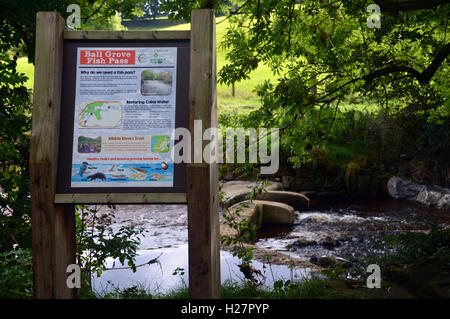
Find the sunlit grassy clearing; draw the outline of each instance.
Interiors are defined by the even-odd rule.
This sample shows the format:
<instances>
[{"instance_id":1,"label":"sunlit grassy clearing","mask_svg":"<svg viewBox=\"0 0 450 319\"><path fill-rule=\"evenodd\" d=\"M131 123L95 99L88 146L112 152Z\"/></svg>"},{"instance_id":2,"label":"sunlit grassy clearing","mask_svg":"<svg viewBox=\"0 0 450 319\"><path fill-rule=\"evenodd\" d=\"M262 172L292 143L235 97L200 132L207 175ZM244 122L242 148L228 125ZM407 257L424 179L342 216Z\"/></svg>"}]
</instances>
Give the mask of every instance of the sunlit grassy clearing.
<instances>
[{"instance_id":1,"label":"sunlit grassy clearing","mask_svg":"<svg viewBox=\"0 0 450 319\"><path fill-rule=\"evenodd\" d=\"M29 79L25 82L25 86L29 89L33 89L34 72L34 68L33 64L29 63L27 57L22 57L17 60L17 72L25 74L28 78Z\"/></svg>"}]
</instances>

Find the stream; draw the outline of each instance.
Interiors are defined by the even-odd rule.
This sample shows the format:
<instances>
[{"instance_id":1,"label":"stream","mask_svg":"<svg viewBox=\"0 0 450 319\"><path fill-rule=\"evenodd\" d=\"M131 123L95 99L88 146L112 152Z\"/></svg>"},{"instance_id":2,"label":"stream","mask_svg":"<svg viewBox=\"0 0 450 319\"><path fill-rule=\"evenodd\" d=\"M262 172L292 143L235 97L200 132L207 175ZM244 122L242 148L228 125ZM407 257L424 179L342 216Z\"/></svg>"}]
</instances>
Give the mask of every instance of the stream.
<instances>
[{"instance_id":1,"label":"stream","mask_svg":"<svg viewBox=\"0 0 450 319\"><path fill-rule=\"evenodd\" d=\"M382 200L366 200L336 203L322 203L313 209L300 212L295 212L296 216L292 226L276 227L263 227L258 233L257 246L278 251L287 255L304 260L310 260L324 255L344 258L351 261L355 261L359 259L391 252L393 248L387 247L382 247L383 239L388 238L392 235L412 231L428 231L428 226L423 223L424 218L447 227L450 225L450 215L445 212L423 206L413 202L405 200L384 199Z\"/></svg>"},{"instance_id":2,"label":"stream","mask_svg":"<svg viewBox=\"0 0 450 319\"><path fill-rule=\"evenodd\" d=\"M409 231L426 231L427 227L416 221L421 218L428 218L440 224L450 225L450 217L447 213L426 207L407 201L388 199L331 203L324 202L297 213L292 226L264 226L259 230L255 244L260 247L270 249L306 261L325 255L344 258L352 262L365 257L389 252L389 247L382 249L380 245L387 234L393 234ZM186 205L117 205L111 228L116 229L124 225L143 226L147 231L145 237L140 236L141 242L135 264L142 264L159 256L158 262L138 268L134 274L130 269L111 270L106 271L99 277L93 276L93 289L99 294L114 290L136 286L155 292L164 293L172 289L188 284L187 212ZM286 265L268 265L255 260L252 265L265 276L264 285L271 288L274 281L281 279L290 280L304 278L312 272L310 268L293 268ZM226 251L221 251L221 279L222 283L228 280L242 281L243 276L238 267L239 260ZM173 274L176 268L184 268L184 273ZM107 267L112 267L114 261L111 257L108 261ZM109 208L103 207L100 211L107 212ZM120 262L116 261L115 267L121 267Z\"/></svg>"}]
</instances>

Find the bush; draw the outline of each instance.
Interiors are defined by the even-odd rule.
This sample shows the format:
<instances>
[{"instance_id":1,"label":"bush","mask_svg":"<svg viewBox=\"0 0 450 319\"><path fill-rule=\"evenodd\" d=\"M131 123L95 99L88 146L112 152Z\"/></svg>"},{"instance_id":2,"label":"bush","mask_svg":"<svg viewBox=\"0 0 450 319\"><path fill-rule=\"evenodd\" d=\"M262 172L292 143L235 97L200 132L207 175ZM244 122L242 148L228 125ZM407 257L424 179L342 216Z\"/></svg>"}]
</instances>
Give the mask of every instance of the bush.
<instances>
[{"instance_id":1,"label":"bush","mask_svg":"<svg viewBox=\"0 0 450 319\"><path fill-rule=\"evenodd\" d=\"M100 214L98 211L99 207L95 206L87 207L89 206L77 205L76 211L77 264L82 268L82 284L86 289L90 289L91 285L91 276L95 273L98 277L107 269L106 264L107 258L117 258L122 265L126 263L134 271L136 271L135 259L140 242L138 235L143 235L146 230L142 227L124 226L115 231L108 224L108 220L114 217L114 212ZM113 210L116 206L108 206Z\"/></svg>"},{"instance_id":2,"label":"bush","mask_svg":"<svg viewBox=\"0 0 450 319\"><path fill-rule=\"evenodd\" d=\"M16 248L16 249L6 252L0 253L0 298L31 298L33 295L33 282L32 263L31 250L29 249Z\"/></svg>"},{"instance_id":3,"label":"bush","mask_svg":"<svg viewBox=\"0 0 450 319\"><path fill-rule=\"evenodd\" d=\"M0 53L0 171L0 227L2 231L0 238L0 252L11 251L15 244L25 248L31 247L31 235L28 162L30 141L29 134L31 127L31 110L30 91L23 85L27 79L23 74L16 73L17 55L12 58L7 53Z\"/></svg>"},{"instance_id":4,"label":"bush","mask_svg":"<svg viewBox=\"0 0 450 319\"><path fill-rule=\"evenodd\" d=\"M414 263L422 259L436 259L450 264L450 230L442 227L434 223L429 223L430 228L431 228L429 233L415 232L408 232L404 234L400 234L393 237L390 241L391 244L396 246L397 248L396 252L392 258L396 262L408 264L409 263Z\"/></svg>"}]
</instances>

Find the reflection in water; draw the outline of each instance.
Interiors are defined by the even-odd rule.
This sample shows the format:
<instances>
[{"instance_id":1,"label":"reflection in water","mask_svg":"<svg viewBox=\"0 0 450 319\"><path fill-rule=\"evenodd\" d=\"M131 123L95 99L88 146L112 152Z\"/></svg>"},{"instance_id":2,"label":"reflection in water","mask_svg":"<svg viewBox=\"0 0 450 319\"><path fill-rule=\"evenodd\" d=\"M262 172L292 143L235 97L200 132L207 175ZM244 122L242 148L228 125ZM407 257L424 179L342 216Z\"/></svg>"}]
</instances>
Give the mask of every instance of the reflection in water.
<instances>
[{"instance_id":1,"label":"reflection in water","mask_svg":"<svg viewBox=\"0 0 450 319\"><path fill-rule=\"evenodd\" d=\"M96 292L101 294L102 292L111 291L114 287L125 288L133 286L143 287L150 291L155 292L164 293L176 288L181 287L183 284L188 285L188 248L186 244L179 247L137 251L139 255L136 260L136 264L142 264L162 254L159 259L160 264L152 264L137 268L135 274L130 270L113 270L107 271L99 278L93 278L93 287ZM273 287L273 282L279 279L295 279L299 280L308 275L309 269L290 269L286 266L272 265L273 266L265 265L257 261L253 261L253 267L259 270L264 274L266 279L263 284L268 287ZM244 278L237 265L239 262L238 258L234 257L229 252L221 251L221 281L222 283L228 280L240 281ZM173 275L174 270L179 267L185 269L183 277L179 274ZM113 258L108 261L108 267L112 267ZM116 262L116 267L119 267L120 263Z\"/></svg>"},{"instance_id":2,"label":"reflection in water","mask_svg":"<svg viewBox=\"0 0 450 319\"><path fill-rule=\"evenodd\" d=\"M115 217L111 226L115 230L124 225L144 226L148 232L141 239L141 243L136 260L136 265L144 264L150 260L157 257L162 253L158 260L160 264L155 263L137 268L134 274L130 269L112 270L105 271L98 279L94 274L92 283L95 291L99 293L111 291L116 287L125 288L133 286L144 287L153 292L163 293L174 288L180 287L183 283L188 284L187 207L183 205L116 205ZM291 269L287 266L274 265L270 266L254 261L253 266L265 275L265 285L269 287L273 286L273 281L281 279L301 279L309 273L309 269ZM240 281L244 279L243 275L238 268L239 260L226 251L221 251L221 281L231 280ZM172 274L176 268L183 268L185 273L183 277ZM107 268L113 267L114 259L109 258ZM123 267L117 259L114 268ZM99 213L109 211L104 206Z\"/></svg>"}]
</instances>

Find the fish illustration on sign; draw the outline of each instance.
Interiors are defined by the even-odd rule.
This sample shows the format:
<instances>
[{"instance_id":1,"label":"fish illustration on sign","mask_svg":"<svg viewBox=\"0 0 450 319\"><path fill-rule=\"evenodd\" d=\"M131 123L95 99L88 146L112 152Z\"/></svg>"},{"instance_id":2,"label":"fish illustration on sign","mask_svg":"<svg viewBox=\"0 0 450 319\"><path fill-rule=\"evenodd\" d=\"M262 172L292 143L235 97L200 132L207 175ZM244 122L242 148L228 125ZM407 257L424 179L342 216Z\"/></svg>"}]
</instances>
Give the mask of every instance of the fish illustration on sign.
<instances>
[{"instance_id":1,"label":"fish illustration on sign","mask_svg":"<svg viewBox=\"0 0 450 319\"><path fill-rule=\"evenodd\" d=\"M138 172L146 174L144 173L147 173L147 171L142 169L136 168L130 165L130 166L129 168Z\"/></svg>"},{"instance_id":2,"label":"fish illustration on sign","mask_svg":"<svg viewBox=\"0 0 450 319\"><path fill-rule=\"evenodd\" d=\"M96 173L94 174L87 177L87 178L91 180L89 181L92 181L96 179L99 179L103 181L106 181L106 176L102 173Z\"/></svg>"}]
</instances>

